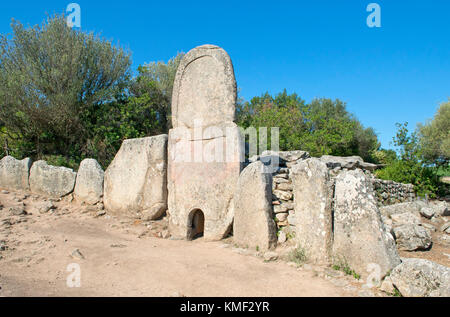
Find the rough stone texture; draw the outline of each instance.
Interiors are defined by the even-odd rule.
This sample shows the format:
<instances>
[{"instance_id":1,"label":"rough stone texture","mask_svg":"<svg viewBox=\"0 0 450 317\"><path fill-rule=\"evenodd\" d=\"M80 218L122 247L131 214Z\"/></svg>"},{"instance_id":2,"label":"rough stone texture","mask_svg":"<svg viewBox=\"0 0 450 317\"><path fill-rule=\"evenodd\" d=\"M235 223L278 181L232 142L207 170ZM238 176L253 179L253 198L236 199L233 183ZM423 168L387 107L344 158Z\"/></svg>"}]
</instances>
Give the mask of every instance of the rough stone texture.
<instances>
[{"instance_id":1,"label":"rough stone texture","mask_svg":"<svg viewBox=\"0 0 450 317\"><path fill-rule=\"evenodd\" d=\"M428 219L430 219L434 216L436 212L432 208L426 207L427 208L423 208L420 210L420 214L424 217Z\"/></svg>"},{"instance_id":2,"label":"rough stone texture","mask_svg":"<svg viewBox=\"0 0 450 317\"><path fill-rule=\"evenodd\" d=\"M234 215L232 199L242 167L244 148L239 129L234 122L236 98L236 85L232 63L227 53L221 48L211 45L203 45L192 50L184 56L177 71L172 98L172 123L174 128L169 133L168 181L169 199L169 228L173 238L191 239L192 217L198 209L204 213L204 236L206 240L220 240L230 231Z\"/></svg>"},{"instance_id":3,"label":"rough stone texture","mask_svg":"<svg viewBox=\"0 0 450 317\"><path fill-rule=\"evenodd\" d=\"M383 180L375 178L371 172L380 167L375 164L364 162L362 158L358 156L344 157L325 155L320 158L321 161L325 163L330 171L330 176L335 177L343 171L358 169L362 169L366 175L370 177L372 183L375 191L375 196L379 206L388 205L407 201L411 201L415 199L414 185L398 183L388 180Z\"/></svg>"},{"instance_id":4,"label":"rough stone texture","mask_svg":"<svg viewBox=\"0 0 450 317\"><path fill-rule=\"evenodd\" d=\"M107 210L117 214L134 215L139 214L145 219L153 220L162 216L167 209L167 135L160 135L158 136L125 140L117 154L105 173L104 180L104 205Z\"/></svg>"},{"instance_id":5,"label":"rough stone texture","mask_svg":"<svg viewBox=\"0 0 450 317\"><path fill-rule=\"evenodd\" d=\"M318 263L326 264L330 262L332 238L332 210L333 188L328 169L326 165L318 159L312 158L299 163L292 168L292 173L291 177L293 181L294 191L294 198L296 221L296 240L299 244L306 252L309 260Z\"/></svg>"},{"instance_id":6,"label":"rough stone texture","mask_svg":"<svg viewBox=\"0 0 450 317\"><path fill-rule=\"evenodd\" d=\"M324 155L319 159L326 164L328 168L332 169L337 168L352 170L358 168L370 171L372 171L378 168L378 165L370 163L364 162L362 158L358 156L344 157L332 156L328 155Z\"/></svg>"},{"instance_id":7,"label":"rough stone texture","mask_svg":"<svg viewBox=\"0 0 450 317\"><path fill-rule=\"evenodd\" d=\"M427 207L427 203L423 201L414 201L410 202L407 202L395 204L387 206L380 207L380 210L381 214L390 217L395 214L410 213L420 216L420 210L423 208Z\"/></svg>"},{"instance_id":8,"label":"rough stone texture","mask_svg":"<svg viewBox=\"0 0 450 317\"><path fill-rule=\"evenodd\" d=\"M240 176L234 197L234 217L233 230L234 242L242 246L253 248L257 248L264 251L276 246L277 239L276 232L276 225L272 218L272 195L271 191L272 185L272 177L270 173L265 173L263 163L259 162L255 162L246 167L242 172Z\"/></svg>"},{"instance_id":9,"label":"rough stone texture","mask_svg":"<svg viewBox=\"0 0 450 317\"><path fill-rule=\"evenodd\" d=\"M260 158L263 157L270 156L279 156L280 159L285 161L286 162L295 162L299 160L303 160L309 158L310 158L310 156L308 152L299 150L291 151L276 151L266 150L261 154Z\"/></svg>"},{"instance_id":10,"label":"rough stone texture","mask_svg":"<svg viewBox=\"0 0 450 317\"><path fill-rule=\"evenodd\" d=\"M236 93L236 84L233 67L230 57L222 48L212 45L203 45L193 49L186 54L179 65L174 83L172 99L172 123L174 128L181 127L194 128L194 120L201 119L203 127L219 125L224 122L233 122L235 117Z\"/></svg>"},{"instance_id":11,"label":"rough stone texture","mask_svg":"<svg viewBox=\"0 0 450 317\"><path fill-rule=\"evenodd\" d=\"M75 185L76 173L71 169L64 167L57 167L49 165L44 161L41 160L34 163L31 168L29 180L31 192L52 197L62 197L70 194L73 190Z\"/></svg>"},{"instance_id":12,"label":"rough stone texture","mask_svg":"<svg viewBox=\"0 0 450 317\"><path fill-rule=\"evenodd\" d=\"M430 207L435 211L435 215L443 216L446 217L450 216L450 202L442 201L434 201L432 205Z\"/></svg>"},{"instance_id":13,"label":"rough stone texture","mask_svg":"<svg viewBox=\"0 0 450 317\"><path fill-rule=\"evenodd\" d=\"M393 228L393 232L395 237L398 249L406 251L425 250L429 248L432 244L432 240L430 232L425 228L419 225L415 224L405 224Z\"/></svg>"},{"instance_id":14,"label":"rough stone texture","mask_svg":"<svg viewBox=\"0 0 450 317\"><path fill-rule=\"evenodd\" d=\"M366 175L360 170L344 171L336 178L335 191L334 233L333 252L335 259L346 262L354 271L363 276L367 275L368 265L372 263L379 265L381 277L385 276L387 273L400 263L400 259L398 255L394 240L391 234L387 232L382 222L381 215L378 209L374 195L372 184Z\"/></svg>"},{"instance_id":15,"label":"rough stone texture","mask_svg":"<svg viewBox=\"0 0 450 317\"><path fill-rule=\"evenodd\" d=\"M408 224L420 225L421 221L420 217L413 213L409 212L405 212L403 213L395 214L391 215L392 225L394 226L398 226Z\"/></svg>"},{"instance_id":16,"label":"rough stone texture","mask_svg":"<svg viewBox=\"0 0 450 317\"><path fill-rule=\"evenodd\" d=\"M393 294L395 291L395 289L391 279L388 275L383 281L380 286L380 290L381 290L388 294Z\"/></svg>"},{"instance_id":17,"label":"rough stone texture","mask_svg":"<svg viewBox=\"0 0 450 317\"><path fill-rule=\"evenodd\" d=\"M31 159L27 158L20 161L11 156L4 156L0 161L0 187L17 190L29 190L29 173L32 163Z\"/></svg>"},{"instance_id":18,"label":"rough stone texture","mask_svg":"<svg viewBox=\"0 0 450 317\"><path fill-rule=\"evenodd\" d=\"M103 192L104 172L102 168L98 162L94 159L86 159L81 162L77 175L75 187L74 192L74 196L77 201L84 202L93 205L101 201L103 196Z\"/></svg>"},{"instance_id":19,"label":"rough stone texture","mask_svg":"<svg viewBox=\"0 0 450 317\"><path fill-rule=\"evenodd\" d=\"M448 223L444 223L441 227L440 229L442 232L449 233L450 233L449 228L450 230L450 222L446 222Z\"/></svg>"},{"instance_id":20,"label":"rough stone texture","mask_svg":"<svg viewBox=\"0 0 450 317\"><path fill-rule=\"evenodd\" d=\"M295 151L265 151L260 155L256 155L248 160L251 162L261 161L265 166L268 171L272 172L273 179L272 188L272 202L276 216L276 223L278 232L285 230L290 233L295 232L295 227L296 221L294 207L294 198L292 180L292 168L298 163L310 157L309 153L301 150L297 150ZM289 235L291 238L292 234Z\"/></svg>"},{"instance_id":21,"label":"rough stone texture","mask_svg":"<svg viewBox=\"0 0 450 317\"><path fill-rule=\"evenodd\" d=\"M416 199L416 196L414 190L414 186L411 184L405 184L399 183L389 180L383 180L372 177L371 179L379 205L380 206L390 205L405 202L410 202Z\"/></svg>"},{"instance_id":22,"label":"rough stone texture","mask_svg":"<svg viewBox=\"0 0 450 317\"><path fill-rule=\"evenodd\" d=\"M403 258L402 263L393 270L390 276L392 282L404 297L450 297L450 268L438 264L428 260L423 259Z\"/></svg>"}]
</instances>

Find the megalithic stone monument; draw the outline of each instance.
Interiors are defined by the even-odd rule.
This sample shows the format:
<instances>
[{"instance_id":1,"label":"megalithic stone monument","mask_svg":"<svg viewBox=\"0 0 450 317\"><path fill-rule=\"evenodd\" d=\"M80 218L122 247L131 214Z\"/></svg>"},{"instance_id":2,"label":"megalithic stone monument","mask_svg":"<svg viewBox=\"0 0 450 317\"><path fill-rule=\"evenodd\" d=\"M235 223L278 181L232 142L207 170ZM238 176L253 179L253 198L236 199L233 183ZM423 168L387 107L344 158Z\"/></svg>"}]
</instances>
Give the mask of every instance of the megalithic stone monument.
<instances>
[{"instance_id":1,"label":"megalithic stone monument","mask_svg":"<svg viewBox=\"0 0 450 317\"><path fill-rule=\"evenodd\" d=\"M168 201L169 227L172 237L180 239L192 239L203 234L206 240L220 240L229 233L233 220L233 205L232 200L241 169L244 148L237 125L234 123L236 102L236 83L231 59L222 48L212 45L204 45L193 49L184 56L178 68L174 84L172 100L172 128L169 132L168 151Z\"/></svg>"}]
</instances>

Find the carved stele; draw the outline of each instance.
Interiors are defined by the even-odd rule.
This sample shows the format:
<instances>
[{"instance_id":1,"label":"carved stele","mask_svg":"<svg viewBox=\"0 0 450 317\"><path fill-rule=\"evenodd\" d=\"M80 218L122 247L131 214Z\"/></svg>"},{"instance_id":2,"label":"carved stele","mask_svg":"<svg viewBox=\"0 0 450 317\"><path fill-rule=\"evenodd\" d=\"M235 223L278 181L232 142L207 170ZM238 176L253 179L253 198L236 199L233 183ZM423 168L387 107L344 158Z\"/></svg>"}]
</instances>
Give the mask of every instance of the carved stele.
<instances>
[{"instance_id":1,"label":"carved stele","mask_svg":"<svg viewBox=\"0 0 450 317\"><path fill-rule=\"evenodd\" d=\"M203 45L192 50L184 56L177 71L172 98L172 119L173 129L169 131L168 158L169 228L173 237L181 239L192 239L192 217L200 209L204 215L204 237L208 240L220 240L229 232L233 219L233 209L232 198L240 174L243 149L238 127L234 124L236 97L236 83L232 63L227 53L221 48L211 45Z\"/></svg>"}]
</instances>

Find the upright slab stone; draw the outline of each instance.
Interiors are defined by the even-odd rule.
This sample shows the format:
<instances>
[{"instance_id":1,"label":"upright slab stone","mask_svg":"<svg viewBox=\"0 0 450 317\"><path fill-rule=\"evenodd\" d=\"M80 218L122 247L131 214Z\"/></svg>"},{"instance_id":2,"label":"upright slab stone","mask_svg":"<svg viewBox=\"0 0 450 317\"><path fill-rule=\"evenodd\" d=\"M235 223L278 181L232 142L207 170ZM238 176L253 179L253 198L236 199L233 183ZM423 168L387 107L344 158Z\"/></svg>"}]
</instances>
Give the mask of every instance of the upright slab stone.
<instances>
[{"instance_id":1,"label":"upright slab stone","mask_svg":"<svg viewBox=\"0 0 450 317\"><path fill-rule=\"evenodd\" d=\"M103 196L104 171L98 162L94 159L86 159L81 162L78 170L74 192L74 196L77 201L82 202L93 205L101 201Z\"/></svg>"},{"instance_id":2,"label":"upright slab stone","mask_svg":"<svg viewBox=\"0 0 450 317\"><path fill-rule=\"evenodd\" d=\"M276 225L273 219L272 198L272 174L264 172L264 164L259 161L247 166L242 172L240 176L234 197L234 219L233 230L234 242L242 246L254 249L267 250L276 246L277 241L276 230Z\"/></svg>"},{"instance_id":3,"label":"upright slab stone","mask_svg":"<svg viewBox=\"0 0 450 317\"><path fill-rule=\"evenodd\" d=\"M34 163L31 168L29 180L30 188L33 193L41 194L47 196L58 198L65 196L72 193L75 185L76 173L71 169L64 167L57 167L48 165L46 161L41 160Z\"/></svg>"},{"instance_id":4,"label":"upright slab stone","mask_svg":"<svg viewBox=\"0 0 450 317\"><path fill-rule=\"evenodd\" d=\"M31 159L27 158L23 160L17 160L11 156L4 156L0 161L0 187L15 190L29 190L29 173L32 163Z\"/></svg>"},{"instance_id":5,"label":"upright slab stone","mask_svg":"<svg viewBox=\"0 0 450 317\"><path fill-rule=\"evenodd\" d=\"M197 227L202 228L206 240L220 240L230 231L233 218L233 208L232 199L241 169L243 148L238 127L234 122L236 95L236 85L232 63L227 53L221 48L211 45L203 45L192 50L184 56L177 71L172 98L172 118L173 128L169 133L168 182L169 198L169 228L174 238L191 239L201 231ZM195 219L204 219L204 223L193 224Z\"/></svg>"},{"instance_id":6,"label":"upright slab stone","mask_svg":"<svg viewBox=\"0 0 450 317\"><path fill-rule=\"evenodd\" d=\"M372 271L379 272L380 278L384 277L387 273L400 263L400 259L398 255L394 240L391 234L385 231L385 227L382 222L381 215L377 207L372 185L367 176L360 170L344 171L336 178L335 191L334 230L333 255L336 261L344 261L348 266L359 274L365 277Z\"/></svg>"},{"instance_id":7,"label":"upright slab stone","mask_svg":"<svg viewBox=\"0 0 450 317\"><path fill-rule=\"evenodd\" d=\"M311 158L297 164L292 168L291 177L293 182L294 204L296 223L295 222L296 233L295 237L300 246L304 249L309 260L316 263L325 264L329 263L331 258L332 238L332 211L333 189L328 169L325 163L316 158Z\"/></svg>"},{"instance_id":8,"label":"upright slab stone","mask_svg":"<svg viewBox=\"0 0 450 317\"><path fill-rule=\"evenodd\" d=\"M112 162L105 172L104 183L104 204L106 209L112 213L133 216L138 215L145 219L152 220L156 219L162 216L167 208L167 135L160 135L158 136L125 140Z\"/></svg>"}]
</instances>

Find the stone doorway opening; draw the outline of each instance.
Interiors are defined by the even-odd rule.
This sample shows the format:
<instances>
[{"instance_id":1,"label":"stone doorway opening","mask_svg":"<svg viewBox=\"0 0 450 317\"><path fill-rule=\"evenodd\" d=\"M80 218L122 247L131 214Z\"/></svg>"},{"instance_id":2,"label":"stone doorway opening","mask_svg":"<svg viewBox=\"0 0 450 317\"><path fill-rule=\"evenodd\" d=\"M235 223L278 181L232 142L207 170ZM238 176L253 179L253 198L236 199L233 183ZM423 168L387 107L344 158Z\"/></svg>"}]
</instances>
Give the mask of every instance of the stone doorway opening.
<instances>
[{"instance_id":1,"label":"stone doorway opening","mask_svg":"<svg viewBox=\"0 0 450 317\"><path fill-rule=\"evenodd\" d=\"M191 213L189 218L190 222L188 238L190 240L194 240L203 237L204 233L204 227L205 219L204 214L201 209L196 209L191 212Z\"/></svg>"}]
</instances>

